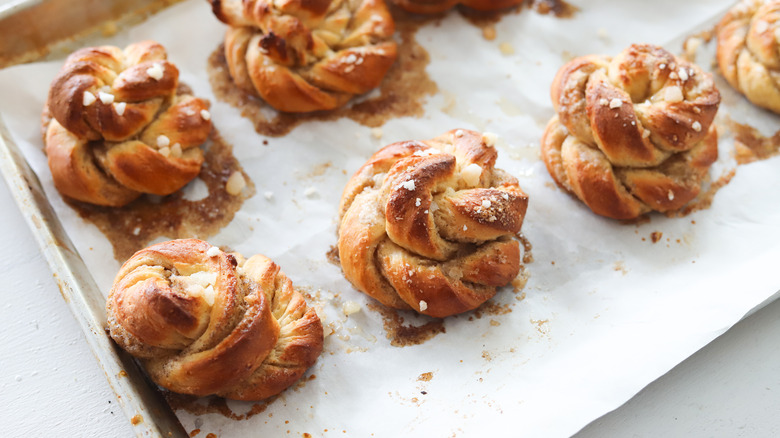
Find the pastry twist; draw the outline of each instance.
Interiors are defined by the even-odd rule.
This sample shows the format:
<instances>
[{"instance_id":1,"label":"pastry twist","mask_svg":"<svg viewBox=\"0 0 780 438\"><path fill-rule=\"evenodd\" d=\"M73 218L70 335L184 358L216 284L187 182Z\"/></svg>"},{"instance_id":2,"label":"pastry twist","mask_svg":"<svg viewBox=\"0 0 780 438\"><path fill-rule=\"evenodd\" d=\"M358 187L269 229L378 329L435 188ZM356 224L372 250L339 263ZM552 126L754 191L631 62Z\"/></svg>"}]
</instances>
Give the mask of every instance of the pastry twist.
<instances>
[{"instance_id":1,"label":"pastry twist","mask_svg":"<svg viewBox=\"0 0 780 438\"><path fill-rule=\"evenodd\" d=\"M187 239L161 243L137 252L120 269L107 301L108 322L111 336L123 348L141 360L151 378L159 385L175 392L200 396L213 394L237 400L260 400L279 393L300 378L316 360L322 350L323 330L318 316L275 263L260 254L245 260L239 255L227 254L201 240Z\"/></svg>"},{"instance_id":2,"label":"pastry twist","mask_svg":"<svg viewBox=\"0 0 780 438\"><path fill-rule=\"evenodd\" d=\"M587 56L574 59L559 70L551 86L552 102L557 114L548 124L542 138L541 153L548 170L558 185L574 194L597 214L618 219L630 219L652 210L665 211L678 209L699 194L701 180L717 157L717 133L712 123L720 103L720 95L710 75L695 65L679 59L662 48L649 45L632 45L614 58Z\"/></svg>"},{"instance_id":3,"label":"pastry twist","mask_svg":"<svg viewBox=\"0 0 780 438\"><path fill-rule=\"evenodd\" d=\"M118 206L125 205L144 193L167 195L183 187L199 173L204 158L199 146L207 140L211 127L207 101L185 94L177 94L178 69L166 59L165 49L155 41L146 41L129 45L125 50L110 46L84 48L70 55L51 85L46 110L52 118L47 127L44 140L46 153L56 188L64 195L82 201L99 205Z\"/></svg>"},{"instance_id":4,"label":"pastry twist","mask_svg":"<svg viewBox=\"0 0 780 438\"><path fill-rule=\"evenodd\" d=\"M497 153L490 140L473 131L454 130L432 140L399 142L387 146L377 152L352 177L344 190L340 204L339 255L344 274L355 287L389 307L414 310L435 317L443 317L474 309L494 295L497 287L506 285L518 275L521 257L519 243L515 236L520 231L529 199L520 188L516 179L494 166Z\"/></svg>"},{"instance_id":5,"label":"pastry twist","mask_svg":"<svg viewBox=\"0 0 780 438\"><path fill-rule=\"evenodd\" d=\"M717 28L717 58L720 70L731 86L741 92L753 103L780 114L780 0L741 0L723 18Z\"/></svg>"},{"instance_id":6,"label":"pastry twist","mask_svg":"<svg viewBox=\"0 0 780 438\"><path fill-rule=\"evenodd\" d=\"M289 112L304 112L333 109L346 103L352 96L364 93L378 86L396 58L397 46L393 40L394 22L383 0L315 0L304 2L281 0L210 0L216 17L229 25L225 38L225 55L230 74L238 87L252 94L257 94L277 110Z\"/></svg>"},{"instance_id":7,"label":"pastry twist","mask_svg":"<svg viewBox=\"0 0 780 438\"><path fill-rule=\"evenodd\" d=\"M392 0L396 5L409 12L420 14L433 14L445 12L459 4L472 9L480 11L494 11L507 8L521 4L525 0Z\"/></svg>"}]
</instances>

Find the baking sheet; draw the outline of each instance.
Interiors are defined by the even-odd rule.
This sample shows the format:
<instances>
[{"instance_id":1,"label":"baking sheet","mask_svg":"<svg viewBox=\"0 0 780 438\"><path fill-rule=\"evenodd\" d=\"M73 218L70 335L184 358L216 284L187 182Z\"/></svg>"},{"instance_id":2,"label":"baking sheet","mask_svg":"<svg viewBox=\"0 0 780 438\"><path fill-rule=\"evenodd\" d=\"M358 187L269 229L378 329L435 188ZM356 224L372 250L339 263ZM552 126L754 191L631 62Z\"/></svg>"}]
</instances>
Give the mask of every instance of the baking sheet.
<instances>
[{"instance_id":1,"label":"baking sheet","mask_svg":"<svg viewBox=\"0 0 780 438\"><path fill-rule=\"evenodd\" d=\"M666 43L678 53L680 37L720 13L731 2L717 1L612 3L605 1L573 2L582 9L572 20L562 20L528 11L504 17L496 26L497 39L485 41L481 30L454 13L420 30L417 36L433 60L427 70L441 92L428 99L424 117L394 119L382 126L383 137L377 140L370 129L349 120L304 123L283 138L262 138L235 108L215 100L208 82L206 59L220 42L225 27L214 19L206 2L191 1L172 7L139 26L102 41L120 45L151 37L164 44L181 72L181 80L212 102L212 118L256 185L257 195L247 201L231 223L209 241L249 255L260 251L276 260L298 286L312 292L335 332L327 338L323 355L308 375L309 379L265 406L265 411L240 422L215 414L195 416L184 411L177 412L186 428L225 437L252 434L338 434L350 436L488 436L511 430L527 436L569 436L594 419L623 403L640 389L734 324L747 312L780 289L775 267L780 253L780 193L766 189L780 183L780 161L776 158L739 167L733 180L717 194L711 208L675 220L654 214L647 223L625 224L596 216L555 186L538 158L538 140L551 112L548 83L569 56L593 53L614 54L632 42ZM506 313L468 314L445 321L446 332L421 345L400 348L389 345L380 315L366 307L370 300L353 290L325 255L334 243L338 200L348 178L377 148L397 140L431 138L456 126L498 133L499 166L517 176L531 200L523 232L533 244L534 262L526 266L531 278L521 295L503 289L493 301L512 310ZM49 199L100 288L107 293L119 265L102 233L77 217L54 190L40 143L39 117L49 84L62 62L49 62L0 70L0 113L41 181ZM777 116L751 108L720 81L725 109L737 120L749 120L767 133L777 127ZM713 170L713 180L736 167L730 155L732 144L727 136L720 142L721 158ZM345 318L340 307L347 300L360 303L362 311ZM252 403L227 403L237 415L251 410ZM650 233L660 231L664 237L653 245Z\"/></svg>"}]
</instances>

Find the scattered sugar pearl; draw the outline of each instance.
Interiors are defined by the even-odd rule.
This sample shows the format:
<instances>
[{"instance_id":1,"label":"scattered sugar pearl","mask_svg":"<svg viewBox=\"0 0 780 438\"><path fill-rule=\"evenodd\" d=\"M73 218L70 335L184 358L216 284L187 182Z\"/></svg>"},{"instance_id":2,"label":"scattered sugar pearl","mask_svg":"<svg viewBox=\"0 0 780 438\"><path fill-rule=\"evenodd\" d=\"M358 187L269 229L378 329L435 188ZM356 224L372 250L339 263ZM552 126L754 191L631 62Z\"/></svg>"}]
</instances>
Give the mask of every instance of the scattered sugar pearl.
<instances>
[{"instance_id":1,"label":"scattered sugar pearl","mask_svg":"<svg viewBox=\"0 0 780 438\"><path fill-rule=\"evenodd\" d=\"M274 196L273 192L269 191L265 191L264 194L265 199L269 201L273 200Z\"/></svg>"},{"instance_id":2,"label":"scattered sugar pearl","mask_svg":"<svg viewBox=\"0 0 780 438\"><path fill-rule=\"evenodd\" d=\"M486 198L484 201L483 199L481 204L483 208L490 208L492 204L490 200L486 200Z\"/></svg>"},{"instance_id":3,"label":"scattered sugar pearl","mask_svg":"<svg viewBox=\"0 0 780 438\"><path fill-rule=\"evenodd\" d=\"M478 184L483 170L482 167L475 163L472 163L462 169L461 175L466 184L470 186L475 186Z\"/></svg>"},{"instance_id":4,"label":"scattered sugar pearl","mask_svg":"<svg viewBox=\"0 0 780 438\"><path fill-rule=\"evenodd\" d=\"M496 143L497 139L497 135L493 133L487 132L483 133L482 136L481 141L488 147L494 147Z\"/></svg>"},{"instance_id":5,"label":"scattered sugar pearl","mask_svg":"<svg viewBox=\"0 0 780 438\"><path fill-rule=\"evenodd\" d=\"M171 155L176 158L180 158L182 156L183 152L180 144L176 142L171 148Z\"/></svg>"},{"instance_id":6,"label":"scattered sugar pearl","mask_svg":"<svg viewBox=\"0 0 780 438\"><path fill-rule=\"evenodd\" d=\"M675 198L673 191L670 189L667 194L668 198L670 201L674 200L674 196Z\"/></svg>"},{"instance_id":7,"label":"scattered sugar pearl","mask_svg":"<svg viewBox=\"0 0 780 438\"><path fill-rule=\"evenodd\" d=\"M342 306L342 310L344 314L344 315L348 316L355 313L359 312L361 309L360 305L356 302L352 301L346 301Z\"/></svg>"},{"instance_id":8,"label":"scattered sugar pearl","mask_svg":"<svg viewBox=\"0 0 780 438\"><path fill-rule=\"evenodd\" d=\"M420 299L419 306L421 312L427 310L428 306L426 301Z\"/></svg>"},{"instance_id":9,"label":"scattered sugar pearl","mask_svg":"<svg viewBox=\"0 0 780 438\"><path fill-rule=\"evenodd\" d=\"M416 156L428 156L433 155L438 153L439 152L435 149L431 148L430 149L420 150L414 152L413 155Z\"/></svg>"},{"instance_id":10,"label":"scattered sugar pearl","mask_svg":"<svg viewBox=\"0 0 780 438\"><path fill-rule=\"evenodd\" d=\"M246 181L243 175L240 171L234 171L227 180L225 188L227 193L234 196L239 195L246 186Z\"/></svg>"},{"instance_id":11,"label":"scattered sugar pearl","mask_svg":"<svg viewBox=\"0 0 780 438\"><path fill-rule=\"evenodd\" d=\"M118 102L120 103L115 103L114 106L115 111L119 116L123 116L124 113L126 108L126 103L124 102Z\"/></svg>"},{"instance_id":12,"label":"scattered sugar pearl","mask_svg":"<svg viewBox=\"0 0 780 438\"><path fill-rule=\"evenodd\" d=\"M415 202L415 206L418 207L421 205L421 198L416 198Z\"/></svg>"},{"instance_id":13,"label":"scattered sugar pearl","mask_svg":"<svg viewBox=\"0 0 780 438\"><path fill-rule=\"evenodd\" d=\"M96 99L95 95L88 91L84 91L83 98L82 102L84 106L89 106L94 103Z\"/></svg>"},{"instance_id":14,"label":"scattered sugar pearl","mask_svg":"<svg viewBox=\"0 0 780 438\"><path fill-rule=\"evenodd\" d=\"M699 132L702 130L702 126L700 122L696 121L692 123L692 129L697 132Z\"/></svg>"},{"instance_id":15,"label":"scattered sugar pearl","mask_svg":"<svg viewBox=\"0 0 780 438\"><path fill-rule=\"evenodd\" d=\"M460 129L459 129L455 131L455 137L458 138L462 137L464 135L464 131Z\"/></svg>"},{"instance_id":16,"label":"scattered sugar pearl","mask_svg":"<svg viewBox=\"0 0 780 438\"><path fill-rule=\"evenodd\" d=\"M675 80L679 78L678 74L675 72L673 72L669 74L669 78L673 79Z\"/></svg>"},{"instance_id":17,"label":"scattered sugar pearl","mask_svg":"<svg viewBox=\"0 0 780 438\"><path fill-rule=\"evenodd\" d=\"M163 135L159 135L156 140L156 143L158 148L167 147L170 145L170 140L167 136Z\"/></svg>"},{"instance_id":18,"label":"scattered sugar pearl","mask_svg":"<svg viewBox=\"0 0 780 438\"><path fill-rule=\"evenodd\" d=\"M162 65L162 64L158 63L154 63L151 67L146 70L146 74L150 77L155 80L159 80L163 78L164 72Z\"/></svg>"},{"instance_id":19,"label":"scattered sugar pearl","mask_svg":"<svg viewBox=\"0 0 780 438\"><path fill-rule=\"evenodd\" d=\"M132 233L134 236L138 236L140 233L141 229L142 228L138 226L133 229Z\"/></svg>"},{"instance_id":20,"label":"scattered sugar pearl","mask_svg":"<svg viewBox=\"0 0 780 438\"><path fill-rule=\"evenodd\" d=\"M665 100L670 103L683 102L683 94L681 88L677 86L671 86L666 89L665 94Z\"/></svg>"},{"instance_id":21,"label":"scattered sugar pearl","mask_svg":"<svg viewBox=\"0 0 780 438\"><path fill-rule=\"evenodd\" d=\"M211 119L211 115L209 111L205 109L204 109L200 111L200 114L203 120L208 121Z\"/></svg>"},{"instance_id":22,"label":"scattered sugar pearl","mask_svg":"<svg viewBox=\"0 0 780 438\"><path fill-rule=\"evenodd\" d=\"M678 74L681 80L683 81L687 81L689 77L688 73L684 68L680 68L678 72Z\"/></svg>"},{"instance_id":23,"label":"scattered sugar pearl","mask_svg":"<svg viewBox=\"0 0 780 438\"><path fill-rule=\"evenodd\" d=\"M604 106L605 106L609 105L609 101L605 98L601 98L600 100L599 98L599 105Z\"/></svg>"},{"instance_id":24,"label":"scattered sugar pearl","mask_svg":"<svg viewBox=\"0 0 780 438\"><path fill-rule=\"evenodd\" d=\"M169 147L163 147L159 149L158 152L165 157L169 157L171 155L171 151Z\"/></svg>"},{"instance_id":25,"label":"scattered sugar pearl","mask_svg":"<svg viewBox=\"0 0 780 438\"><path fill-rule=\"evenodd\" d=\"M107 105L110 104L114 102L114 95L102 91L98 93L98 97L102 103Z\"/></svg>"},{"instance_id":26,"label":"scattered sugar pearl","mask_svg":"<svg viewBox=\"0 0 780 438\"><path fill-rule=\"evenodd\" d=\"M221 252L219 248L215 246L212 246L207 250L206 255L209 257L214 257L220 254L220 252Z\"/></svg>"},{"instance_id":27,"label":"scattered sugar pearl","mask_svg":"<svg viewBox=\"0 0 780 438\"><path fill-rule=\"evenodd\" d=\"M614 109L619 108L621 107L623 103L621 99L617 98L614 98L610 100L609 105L610 109Z\"/></svg>"},{"instance_id":28,"label":"scattered sugar pearl","mask_svg":"<svg viewBox=\"0 0 780 438\"><path fill-rule=\"evenodd\" d=\"M402 182L402 187L410 191L415 190L415 181L413 180L409 180L403 183Z\"/></svg>"},{"instance_id":29,"label":"scattered sugar pearl","mask_svg":"<svg viewBox=\"0 0 780 438\"><path fill-rule=\"evenodd\" d=\"M663 63L659 65L659 69L662 70L664 70L666 68L666 64L664 63Z\"/></svg>"},{"instance_id":30,"label":"scattered sugar pearl","mask_svg":"<svg viewBox=\"0 0 780 438\"><path fill-rule=\"evenodd\" d=\"M468 229L467 225L463 225L463 231L467 231Z\"/></svg>"},{"instance_id":31,"label":"scattered sugar pearl","mask_svg":"<svg viewBox=\"0 0 780 438\"><path fill-rule=\"evenodd\" d=\"M318 192L316 188L312 186L309 187L304 190L304 194L306 197L310 197L310 198L317 194Z\"/></svg>"}]
</instances>

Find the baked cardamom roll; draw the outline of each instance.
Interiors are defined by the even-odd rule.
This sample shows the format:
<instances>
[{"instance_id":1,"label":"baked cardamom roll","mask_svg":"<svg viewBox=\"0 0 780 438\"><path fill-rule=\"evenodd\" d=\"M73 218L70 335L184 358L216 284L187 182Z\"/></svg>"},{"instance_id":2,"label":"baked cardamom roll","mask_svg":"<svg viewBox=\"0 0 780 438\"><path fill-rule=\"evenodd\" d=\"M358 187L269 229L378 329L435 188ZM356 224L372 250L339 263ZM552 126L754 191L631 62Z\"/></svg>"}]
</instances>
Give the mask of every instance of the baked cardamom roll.
<instances>
[{"instance_id":1,"label":"baked cardamom roll","mask_svg":"<svg viewBox=\"0 0 780 438\"><path fill-rule=\"evenodd\" d=\"M651 211L665 212L679 209L696 197L701 188L701 182L718 155L716 130L713 122L720 103L720 95L710 74L704 72L696 65L676 57L661 47L643 44L631 46L613 58L602 56L586 56L574 59L561 68L552 82L551 91L552 102L557 115L548 123L541 142L542 157L550 174L559 186L576 196L597 214L616 219L631 219Z\"/></svg>"},{"instance_id":2,"label":"baked cardamom roll","mask_svg":"<svg viewBox=\"0 0 780 438\"><path fill-rule=\"evenodd\" d=\"M257 95L278 110L288 112L305 112L334 109L343 105L356 95L365 93L378 86L396 59L397 45L393 39L394 22L383 0L312 0L304 2L276 2L265 0L210 0L215 15L228 26L225 37L225 55L230 75L237 86L250 94Z\"/></svg>"},{"instance_id":3,"label":"baked cardamom roll","mask_svg":"<svg viewBox=\"0 0 780 438\"><path fill-rule=\"evenodd\" d=\"M508 284L518 275L521 263L521 250L517 235L520 231L527 208L528 198L518 185L518 180L495 166L497 155L492 136L459 129L430 140L393 143L379 150L352 176L343 193L340 205L340 218L338 246L340 262L345 276L355 287L388 307L413 310L434 317L444 317L474 309L495 295L497 288Z\"/></svg>"},{"instance_id":4,"label":"baked cardamom roll","mask_svg":"<svg viewBox=\"0 0 780 438\"><path fill-rule=\"evenodd\" d=\"M69 56L51 86L44 115L47 124L44 139L46 152L55 187L65 196L88 203L109 206L123 206L143 194L168 195L180 189L199 174L204 159L200 147L207 139L212 129L208 102L179 90L178 69L168 61L165 49L154 41L145 41L129 45L123 50L112 45L80 49Z\"/></svg>"},{"instance_id":5,"label":"baked cardamom roll","mask_svg":"<svg viewBox=\"0 0 780 438\"><path fill-rule=\"evenodd\" d=\"M150 377L159 385L174 392L203 396L212 394L238 400L259 400L278 394L297 380L314 364L322 349L323 329L318 316L275 263L260 254L245 259L239 255L226 253L201 240L187 239L160 243L137 252L120 268L107 301L108 324L111 337L123 348L141 361Z\"/></svg>"},{"instance_id":6,"label":"baked cardamom roll","mask_svg":"<svg viewBox=\"0 0 780 438\"><path fill-rule=\"evenodd\" d=\"M717 27L717 58L720 70L731 86L746 96L752 103L780 114L780 0L742 0L729 10Z\"/></svg>"}]
</instances>

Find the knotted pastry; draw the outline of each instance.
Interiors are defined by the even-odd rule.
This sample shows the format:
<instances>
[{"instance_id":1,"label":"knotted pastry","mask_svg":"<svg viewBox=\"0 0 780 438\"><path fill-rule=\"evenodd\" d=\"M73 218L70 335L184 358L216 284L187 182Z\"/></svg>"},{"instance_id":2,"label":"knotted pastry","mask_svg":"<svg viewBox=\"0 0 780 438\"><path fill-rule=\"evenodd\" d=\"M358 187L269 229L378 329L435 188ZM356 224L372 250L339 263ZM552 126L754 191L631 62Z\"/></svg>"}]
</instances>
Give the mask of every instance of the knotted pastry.
<instances>
[{"instance_id":1,"label":"knotted pastry","mask_svg":"<svg viewBox=\"0 0 780 438\"><path fill-rule=\"evenodd\" d=\"M166 50L159 44L151 40L129 45L123 50L113 46L84 48L70 55L51 85L44 115L50 118L45 134L45 149L55 186L65 196L88 203L110 206L123 206L144 193L167 195L178 190L198 175L203 161L203 154L199 146L207 140L211 126L208 102L185 93L177 94L179 70L166 59Z\"/></svg>"},{"instance_id":2,"label":"knotted pastry","mask_svg":"<svg viewBox=\"0 0 780 438\"><path fill-rule=\"evenodd\" d=\"M237 400L260 400L279 393L297 380L316 360L322 350L323 330L318 316L275 263L260 254L245 260L239 255L225 253L200 240L188 239L160 243L137 252L120 269L107 301L108 324L111 336L120 346L141 360L151 378L159 385L175 392L200 396L213 394Z\"/></svg>"},{"instance_id":3,"label":"knotted pastry","mask_svg":"<svg viewBox=\"0 0 780 438\"><path fill-rule=\"evenodd\" d=\"M516 179L494 166L497 154L490 137L468 130L454 130L432 140L399 142L387 146L377 152L355 173L346 186L341 199L338 250L344 275L356 288L392 308L413 310L435 317L443 317L474 309L495 295L496 288L510 283L519 273L521 254L516 234L520 231L529 199L520 188Z\"/></svg>"},{"instance_id":4,"label":"knotted pastry","mask_svg":"<svg viewBox=\"0 0 780 438\"><path fill-rule=\"evenodd\" d=\"M459 4L474 10L483 11L494 11L520 5L525 0L393 0L394 3L406 11L418 14L433 14L445 12Z\"/></svg>"},{"instance_id":5,"label":"knotted pastry","mask_svg":"<svg viewBox=\"0 0 780 438\"><path fill-rule=\"evenodd\" d=\"M254 0L210 0L215 15L229 26L225 38L225 55L230 75L238 87L252 94L258 95L277 110L289 112L304 112L333 109L343 105L354 95L365 93L378 86L396 58L397 47L392 38L394 22L383 0L312 0L307 2Z\"/></svg>"},{"instance_id":6,"label":"knotted pastry","mask_svg":"<svg viewBox=\"0 0 780 438\"><path fill-rule=\"evenodd\" d=\"M733 87L742 93L753 103L780 114L780 0L741 0L723 18L717 28L717 58L721 73Z\"/></svg>"},{"instance_id":7,"label":"knotted pastry","mask_svg":"<svg viewBox=\"0 0 780 438\"><path fill-rule=\"evenodd\" d=\"M710 74L704 73L698 66L679 59L662 48L649 45L632 45L614 58L591 56L576 58L561 68L552 83L551 92L552 102L557 114L547 125L541 144L542 157L550 174L559 186L574 194L597 214L618 219L630 219L653 210L662 212L679 209L699 193L701 180L717 157L717 134L713 122L721 98Z\"/></svg>"}]
</instances>

